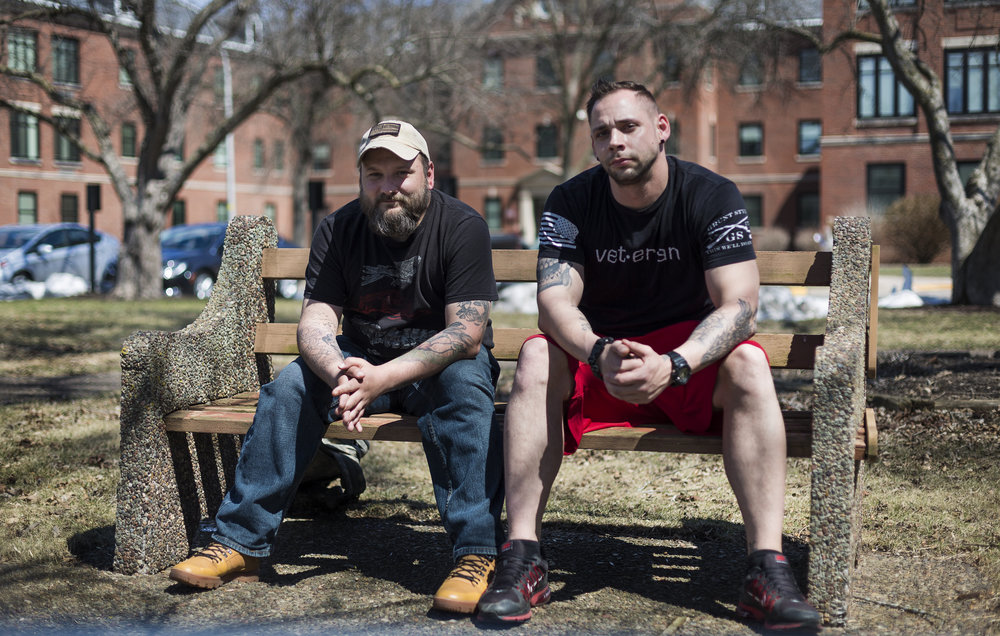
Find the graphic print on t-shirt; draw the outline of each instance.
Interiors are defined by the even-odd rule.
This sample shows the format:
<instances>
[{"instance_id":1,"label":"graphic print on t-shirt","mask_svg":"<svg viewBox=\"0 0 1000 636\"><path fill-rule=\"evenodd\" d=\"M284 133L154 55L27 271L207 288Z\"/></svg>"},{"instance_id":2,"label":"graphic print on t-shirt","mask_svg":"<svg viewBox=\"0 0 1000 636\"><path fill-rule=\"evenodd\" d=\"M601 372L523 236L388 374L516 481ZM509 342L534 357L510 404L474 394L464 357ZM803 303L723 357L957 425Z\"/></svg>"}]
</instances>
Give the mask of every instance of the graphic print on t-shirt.
<instances>
[{"instance_id":1,"label":"graphic print on t-shirt","mask_svg":"<svg viewBox=\"0 0 1000 636\"><path fill-rule=\"evenodd\" d=\"M575 242L579 232L578 228L569 220L561 216L548 211L543 211L539 226L539 240L540 244L552 246L558 248L576 248Z\"/></svg>"},{"instance_id":2,"label":"graphic print on t-shirt","mask_svg":"<svg viewBox=\"0 0 1000 636\"><path fill-rule=\"evenodd\" d=\"M419 255L397 263L381 265L363 265L361 271L361 292L357 309L352 318L353 327L366 337L372 350L410 350L426 340L437 331L401 326L411 323L414 317L413 284L422 259Z\"/></svg>"},{"instance_id":3,"label":"graphic print on t-shirt","mask_svg":"<svg viewBox=\"0 0 1000 636\"><path fill-rule=\"evenodd\" d=\"M748 215L746 209L740 209L725 214L715 219L708 228L709 241L705 248L705 256L709 257L723 252L752 246L752 239Z\"/></svg>"}]
</instances>

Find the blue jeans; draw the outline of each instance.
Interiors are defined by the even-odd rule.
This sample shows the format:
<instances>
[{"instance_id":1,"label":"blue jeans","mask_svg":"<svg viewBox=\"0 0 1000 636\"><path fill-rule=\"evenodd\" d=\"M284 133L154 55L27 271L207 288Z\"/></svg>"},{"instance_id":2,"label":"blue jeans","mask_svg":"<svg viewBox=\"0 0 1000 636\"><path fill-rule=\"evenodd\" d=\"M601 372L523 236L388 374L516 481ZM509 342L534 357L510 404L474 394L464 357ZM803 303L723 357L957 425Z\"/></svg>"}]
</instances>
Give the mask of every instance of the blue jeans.
<instances>
[{"instance_id":1,"label":"blue jeans","mask_svg":"<svg viewBox=\"0 0 1000 636\"><path fill-rule=\"evenodd\" d=\"M379 397L365 413L395 410L417 416L437 506L456 558L466 554L496 555L504 534L500 518L503 501L502 432L494 422L494 389L500 366L484 346L475 359L455 361L439 374ZM217 512L213 539L247 556L268 557L284 514L333 417L331 389L298 357L272 382L262 387L254 420L244 440L233 484ZM341 335L337 340L345 356L362 357L360 348Z\"/></svg>"}]
</instances>

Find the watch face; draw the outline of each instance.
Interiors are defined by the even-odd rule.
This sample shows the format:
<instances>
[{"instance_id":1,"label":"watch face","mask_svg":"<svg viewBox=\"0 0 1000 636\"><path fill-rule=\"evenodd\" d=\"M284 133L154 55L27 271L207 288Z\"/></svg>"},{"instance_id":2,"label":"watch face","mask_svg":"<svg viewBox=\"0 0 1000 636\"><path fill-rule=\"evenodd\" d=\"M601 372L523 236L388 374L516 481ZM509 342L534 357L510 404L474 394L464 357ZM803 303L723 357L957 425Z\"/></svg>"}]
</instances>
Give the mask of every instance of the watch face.
<instances>
[{"instance_id":1,"label":"watch face","mask_svg":"<svg viewBox=\"0 0 1000 636\"><path fill-rule=\"evenodd\" d=\"M669 356L672 362L671 381L673 384L682 385L686 384L691 374L691 369L684 358L677 354L672 352Z\"/></svg>"}]
</instances>

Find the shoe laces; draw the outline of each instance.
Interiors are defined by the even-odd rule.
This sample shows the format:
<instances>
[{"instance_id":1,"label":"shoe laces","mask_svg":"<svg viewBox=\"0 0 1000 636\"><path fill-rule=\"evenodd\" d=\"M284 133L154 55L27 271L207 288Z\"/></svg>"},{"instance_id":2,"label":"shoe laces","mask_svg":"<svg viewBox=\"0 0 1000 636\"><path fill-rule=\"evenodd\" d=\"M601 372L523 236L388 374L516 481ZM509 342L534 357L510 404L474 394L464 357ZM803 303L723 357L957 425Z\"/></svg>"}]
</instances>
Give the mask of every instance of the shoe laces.
<instances>
[{"instance_id":1,"label":"shoe laces","mask_svg":"<svg viewBox=\"0 0 1000 636\"><path fill-rule=\"evenodd\" d=\"M197 556L207 558L214 563L220 563L226 559L232 551L232 549L219 543L213 543L199 552Z\"/></svg>"},{"instance_id":2,"label":"shoe laces","mask_svg":"<svg viewBox=\"0 0 1000 636\"><path fill-rule=\"evenodd\" d=\"M450 574L448 578L460 578L475 583L487 575L491 561L489 557L478 555L467 555L460 559Z\"/></svg>"},{"instance_id":3,"label":"shoe laces","mask_svg":"<svg viewBox=\"0 0 1000 636\"><path fill-rule=\"evenodd\" d=\"M519 587L522 581L530 571L536 562L532 559L525 559L521 557L513 555L504 555L499 560L495 577L495 584L497 588Z\"/></svg>"},{"instance_id":4,"label":"shoe laces","mask_svg":"<svg viewBox=\"0 0 1000 636\"><path fill-rule=\"evenodd\" d=\"M765 587L774 594L775 597L791 600L804 600L804 598L799 590L797 585L788 566L776 562L766 561L759 566L761 572L759 576L763 581Z\"/></svg>"}]
</instances>

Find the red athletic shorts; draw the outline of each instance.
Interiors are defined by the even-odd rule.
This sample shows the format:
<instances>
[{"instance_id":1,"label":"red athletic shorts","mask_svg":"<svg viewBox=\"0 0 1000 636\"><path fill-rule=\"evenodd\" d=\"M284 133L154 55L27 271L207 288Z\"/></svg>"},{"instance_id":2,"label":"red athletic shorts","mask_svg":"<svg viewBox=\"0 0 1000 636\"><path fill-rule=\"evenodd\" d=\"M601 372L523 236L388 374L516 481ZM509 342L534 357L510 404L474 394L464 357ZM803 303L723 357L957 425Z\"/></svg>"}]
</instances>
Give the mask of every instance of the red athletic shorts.
<instances>
[{"instance_id":1,"label":"red athletic shorts","mask_svg":"<svg viewBox=\"0 0 1000 636\"><path fill-rule=\"evenodd\" d=\"M618 426L648 425L662 422L667 419L683 432L699 435L720 435L722 430L721 412L712 408L712 397L721 360L695 372L685 386L669 386L649 404L635 405L619 400L608 393L603 381L594 376L588 365L575 359L567 353L566 358L575 383L574 393L565 405L565 417L564 454L569 455L577 450L582 435L589 431ZM659 353L671 351L686 341L699 322L687 321L659 329L648 334L629 339L649 346ZM542 333L531 338L544 338L558 347L555 342ZM740 344L749 344L763 349L759 343L749 340Z\"/></svg>"}]
</instances>

